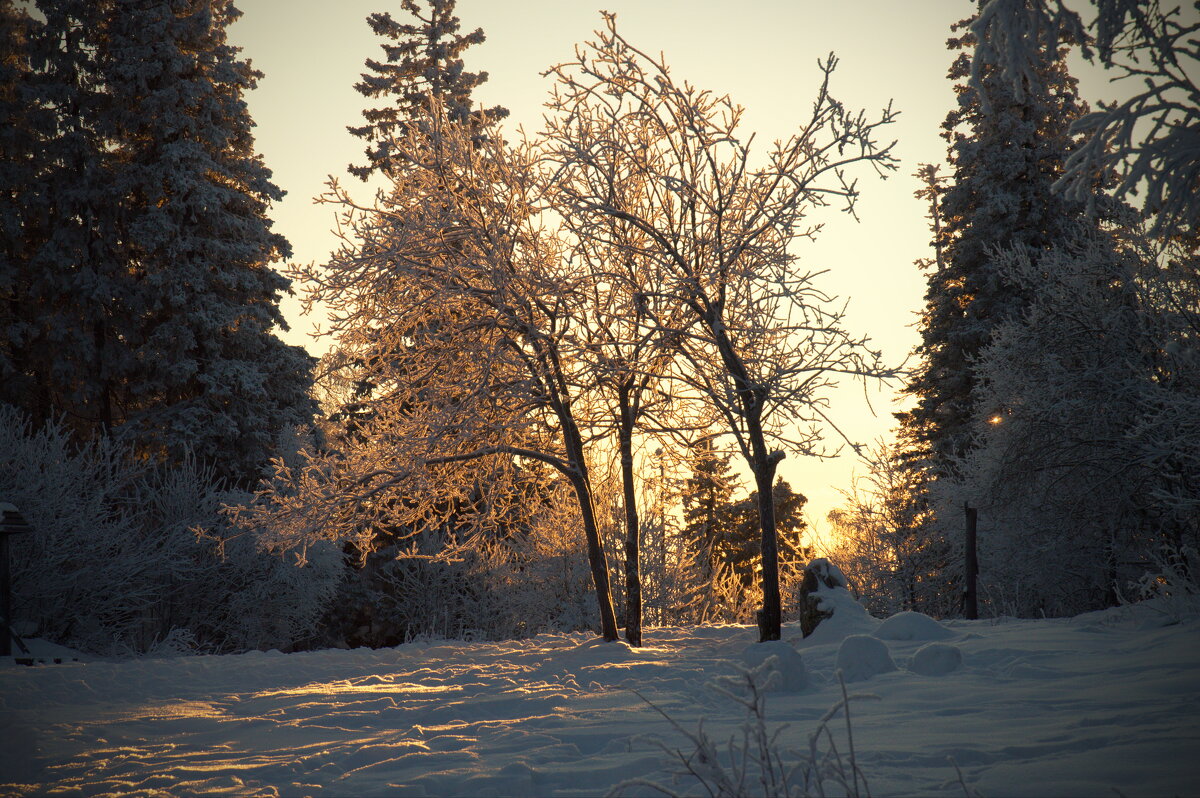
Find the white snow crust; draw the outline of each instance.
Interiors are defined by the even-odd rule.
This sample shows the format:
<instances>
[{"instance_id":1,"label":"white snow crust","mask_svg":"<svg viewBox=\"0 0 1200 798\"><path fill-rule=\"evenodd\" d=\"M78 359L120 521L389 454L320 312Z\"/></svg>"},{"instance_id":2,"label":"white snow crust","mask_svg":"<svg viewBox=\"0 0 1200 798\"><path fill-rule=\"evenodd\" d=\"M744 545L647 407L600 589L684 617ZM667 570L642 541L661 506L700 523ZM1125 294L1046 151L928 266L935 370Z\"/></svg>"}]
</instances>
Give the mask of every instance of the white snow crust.
<instances>
[{"instance_id":1,"label":"white snow crust","mask_svg":"<svg viewBox=\"0 0 1200 798\"><path fill-rule=\"evenodd\" d=\"M669 784L671 766L651 738L688 751L682 736L635 691L691 731L705 717L704 730L719 742L739 734L745 710L706 684L744 668L758 630L747 626L646 629L646 648L604 643L587 634L543 635L530 640L493 643L419 642L390 649L74 661L61 649L38 649L64 660L27 667L0 662L0 794L235 795L239 796L602 795L620 781L637 776ZM1200 657L1196 656L1200 619L1174 617L1147 603L1069 619L952 621L945 624L962 665L937 677L902 669L876 674L862 686L879 701L851 700L854 745L872 795L962 795L950 758L961 768L968 788L988 796L1187 795L1200 783ZM785 644L803 658L808 686L765 696L769 728L789 724L778 739L784 749L803 749L818 717L842 696L834 671L843 641L852 634L871 634L881 623L865 613L848 612L825 621L809 640L786 624L784 642L766 647L776 657ZM872 639L899 663L941 659L928 641ZM698 795L700 786L680 782L673 790ZM647 787L626 794L653 795Z\"/></svg>"}]
</instances>

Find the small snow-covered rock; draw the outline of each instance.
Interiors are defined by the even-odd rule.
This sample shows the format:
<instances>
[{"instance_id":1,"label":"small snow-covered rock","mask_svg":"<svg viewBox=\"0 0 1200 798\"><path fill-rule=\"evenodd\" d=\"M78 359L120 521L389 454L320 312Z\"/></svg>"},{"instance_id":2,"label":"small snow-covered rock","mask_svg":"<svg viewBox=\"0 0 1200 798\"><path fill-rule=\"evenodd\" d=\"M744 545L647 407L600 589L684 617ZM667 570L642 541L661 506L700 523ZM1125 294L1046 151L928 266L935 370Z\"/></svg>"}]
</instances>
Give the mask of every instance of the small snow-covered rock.
<instances>
[{"instance_id":1,"label":"small snow-covered rock","mask_svg":"<svg viewBox=\"0 0 1200 798\"><path fill-rule=\"evenodd\" d=\"M955 636L955 633L928 616L918 612L904 611L885 619L874 633L875 637L884 640L906 641L927 640L940 640Z\"/></svg>"},{"instance_id":2,"label":"small snow-covered rock","mask_svg":"<svg viewBox=\"0 0 1200 798\"><path fill-rule=\"evenodd\" d=\"M909 670L920 675L931 676L940 676L948 674L960 668L962 663L962 652L957 646L938 642L931 642L918 649L914 655L909 665Z\"/></svg>"},{"instance_id":3,"label":"small snow-covered rock","mask_svg":"<svg viewBox=\"0 0 1200 798\"><path fill-rule=\"evenodd\" d=\"M829 602L822 602L823 598L839 592L849 595L848 582L842 571L824 558L817 558L808 563L796 597L797 609L802 632L805 637L811 636L821 622L833 616L834 608Z\"/></svg>"},{"instance_id":4,"label":"small snow-covered rock","mask_svg":"<svg viewBox=\"0 0 1200 798\"><path fill-rule=\"evenodd\" d=\"M768 691L795 692L804 689L808 684L808 677L802 657L789 642L776 640L757 643L746 648L741 658L748 668L753 669L767 663L765 672L777 674L770 680Z\"/></svg>"},{"instance_id":5,"label":"small snow-covered rock","mask_svg":"<svg viewBox=\"0 0 1200 798\"><path fill-rule=\"evenodd\" d=\"M836 667L841 670L845 681L850 682L866 680L876 675L898 670L885 643L874 637L866 635L850 635L843 640L836 657Z\"/></svg>"}]
</instances>

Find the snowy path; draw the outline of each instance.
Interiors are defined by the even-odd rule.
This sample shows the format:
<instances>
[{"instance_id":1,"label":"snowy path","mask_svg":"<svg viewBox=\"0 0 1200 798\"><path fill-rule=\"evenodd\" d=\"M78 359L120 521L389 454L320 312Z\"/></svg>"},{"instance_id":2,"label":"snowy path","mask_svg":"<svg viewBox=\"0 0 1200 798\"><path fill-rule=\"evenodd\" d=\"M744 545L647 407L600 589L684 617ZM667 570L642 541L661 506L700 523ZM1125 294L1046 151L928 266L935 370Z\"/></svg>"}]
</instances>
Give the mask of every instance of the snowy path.
<instances>
[{"instance_id":1,"label":"snowy path","mask_svg":"<svg viewBox=\"0 0 1200 798\"><path fill-rule=\"evenodd\" d=\"M753 637L749 627L651 630L645 649L600 643L587 635L544 635L533 640L490 644L413 644L394 649L86 662L0 669L0 793L316 795L595 795L634 775L666 780L663 755L646 736L681 742L664 720L632 693L636 688L691 730L702 715L716 738L728 737L742 720L739 709L704 686L714 676L734 673ZM921 676L904 668L926 639L885 641L899 669L850 686L882 699L853 705L855 743L873 794L963 794L948 757L958 762L970 786L988 796L1111 795L1114 787L1131 796L1195 793L1200 784L1200 621L1163 626L1156 612L1138 606L1069 620L956 623L946 641L964 654L963 667L942 676ZM833 675L839 643L848 632L872 632L879 621L863 617L796 643L812 682L803 691L770 693L769 720L790 723L787 745L803 748L810 728L840 692Z\"/></svg>"}]
</instances>

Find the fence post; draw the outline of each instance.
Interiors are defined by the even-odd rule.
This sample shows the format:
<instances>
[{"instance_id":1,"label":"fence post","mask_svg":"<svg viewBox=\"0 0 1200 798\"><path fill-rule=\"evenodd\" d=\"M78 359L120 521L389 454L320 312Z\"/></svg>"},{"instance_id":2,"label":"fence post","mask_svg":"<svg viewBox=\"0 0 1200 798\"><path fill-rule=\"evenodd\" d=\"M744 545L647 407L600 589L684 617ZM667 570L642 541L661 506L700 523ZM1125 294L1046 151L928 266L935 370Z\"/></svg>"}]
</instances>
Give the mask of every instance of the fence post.
<instances>
[{"instance_id":1,"label":"fence post","mask_svg":"<svg viewBox=\"0 0 1200 798\"><path fill-rule=\"evenodd\" d=\"M14 635L12 628L13 621L11 611L11 577L9 565L9 538L12 534L29 531L29 526L14 505L0 502L0 658L12 655L12 642Z\"/></svg>"},{"instance_id":2,"label":"fence post","mask_svg":"<svg viewBox=\"0 0 1200 798\"><path fill-rule=\"evenodd\" d=\"M963 598L963 610L965 619L974 620L978 618L977 594L977 577L978 571L977 548L977 509L964 502L965 520L965 531L964 574L965 578Z\"/></svg>"}]
</instances>

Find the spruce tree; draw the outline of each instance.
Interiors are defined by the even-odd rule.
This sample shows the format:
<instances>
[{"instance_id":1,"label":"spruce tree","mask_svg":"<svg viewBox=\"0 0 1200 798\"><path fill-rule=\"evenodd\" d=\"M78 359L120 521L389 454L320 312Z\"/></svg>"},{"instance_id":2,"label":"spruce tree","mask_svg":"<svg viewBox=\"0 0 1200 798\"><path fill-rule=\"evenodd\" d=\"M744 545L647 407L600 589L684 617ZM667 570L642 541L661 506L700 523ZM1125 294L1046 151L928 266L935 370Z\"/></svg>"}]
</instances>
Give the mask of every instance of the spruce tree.
<instances>
[{"instance_id":1,"label":"spruce tree","mask_svg":"<svg viewBox=\"0 0 1200 798\"><path fill-rule=\"evenodd\" d=\"M168 0L38 0L36 18L5 5L0 95L3 111L4 240L0 264L0 363L5 385L0 399L23 408L36 422L62 418L81 441L111 433L127 439L149 461L177 461L192 453L237 482L252 483L276 447L282 428L311 421L310 358L299 348L282 345L271 329L284 326L277 302L288 284L269 264L288 253L287 241L269 231L268 205L282 196L253 148L252 126L243 97L259 77L225 41L225 28L240 13L226 0L175 3Z\"/></svg>"},{"instance_id":2,"label":"spruce tree","mask_svg":"<svg viewBox=\"0 0 1200 798\"><path fill-rule=\"evenodd\" d=\"M730 514L731 501L737 481L730 471L730 457L717 452L710 439L703 439L692 447L690 461L691 476L685 481L681 494L684 518L684 537L692 551L703 584L711 582L719 555L718 541L727 536L727 531L732 525Z\"/></svg>"},{"instance_id":3,"label":"spruce tree","mask_svg":"<svg viewBox=\"0 0 1200 798\"><path fill-rule=\"evenodd\" d=\"M922 359L906 388L917 404L899 420L937 476L954 474L954 461L968 450L976 414L972 393L976 380L973 362L999 323L1019 316L1030 300L1029 290L1005 279L993 265L993 251L999 247L1024 249L1036 261L1040 253L1070 237L1073 223L1085 213L1085 202L1070 200L1052 189L1073 147L1069 126L1085 112L1065 63L1066 49L1040 53L1032 68L1041 80L1020 95L993 67L985 67L977 88L966 80L971 76L973 35L968 31L949 41L950 48L961 51L950 69L949 78L956 81L957 107L949 113L943 125L953 175L940 198L941 227L937 268L929 273L918 353ZM970 25L969 19L954 26L957 31Z\"/></svg>"},{"instance_id":4,"label":"spruce tree","mask_svg":"<svg viewBox=\"0 0 1200 798\"><path fill-rule=\"evenodd\" d=\"M23 108L6 135L15 159L8 167L20 170L24 183L8 195L11 211L5 215L21 228L18 238L7 243L11 320L5 332L18 392L12 399L38 422L59 418L83 438L103 433L119 421L119 389L134 364L121 339L121 325L128 316L129 280L114 250L117 195L113 190L101 120L109 102L97 69L96 53L111 4L105 0L42 0L35 5L41 20L25 23L24 64L14 98Z\"/></svg>"},{"instance_id":5,"label":"spruce tree","mask_svg":"<svg viewBox=\"0 0 1200 798\"><path fill-rule=\"evenodd\" d=\"M715 583L722 574L732 574L746 595L753 593L757 578L760 531L758 515L758 495L756 491L741 499L734 499L738 481L730 469L730 456L717 452L708 438L692 446L689 462L691 474L684 482L680 496L683 508L683 535L696 571L696 584L699 601L698 614L699 619L710 619L722 609L716 605ZM793 490L785 480L777 479L772 492L778 527L781 572L790 576L804 567L806 554L800 540L807 528L803 515L806 498Z\"/></svg>"},{"instance_id":6,"label":"spruce tree","mask_svg":"<svg viewBox=\"0 0 1200 798\"><path fill-rule=\"evenodd\" d=\"M487 80L487 72L474 73L465 71L461 55L468 47L485 41L484 32L479 28L468 34L460 34L460 21L454 13L456 0L430 0L425 10L417 0L402 0L401 8L413 17L413 22L399 23L387 13L374 13L366 20L374 32L390 42L381 45L386 55L386 61L366 60L369 71L354 88L369 99L388 98L392 103L364 110L365 125L347 128L353 134L368 141L366 166L349 166L349 172L365 180L378 169L389 173L388 163L393 156L391 138L402 134L402 127L429 118L431 98L437 98L451 123L467 125L479 135L491 124L507 116L509 111L499 106L486 109L472 108L472 91Z\"/></svg>"},{"instance_id":7,"label":"spruce tree","mask_svg":"<svg viewBox=\"0 0 1200 798\"><path fill-rule=\"evenodd\" d=\"M103 121L105 138L110 142L113 188L119 197L119 258L131 281L123 339L137 363L124 387L124 434L132 437L149 456L177 459L188 449L237 482L253 482L277 446L281 429L310 422L315 408L308 396L312 359L299 347L286 345L273 334L273 327L287 329L277 303L290 284L270 264L291 253L287 240L271 230L268 207L283 197L254 147L251 120L243 96L261 78L226 40L226 28L241 14L229 0L182 4L168 0L116 0L99 52L100 66L111 106Z\"/></svg>"},{"instance_id":8,"label":"spruce tree","mask_svg":"<svg viewBox=\"0 0 1200 798\"><path fill-rule=\"evenodd\" d=\"M745 498L733 503L726 512L733 522L725 529L718 528L717 551L748 592L755 586L758 562L759 532L757 511L758 495L756 490ZM804 569L808 559L807 551L800 542L807 528L803 513L807 498L802 494L795 492L787 481L777 478L772 490L778 528L780 569L782 578L792 578Z\"/></svg>"}]
</instances>

